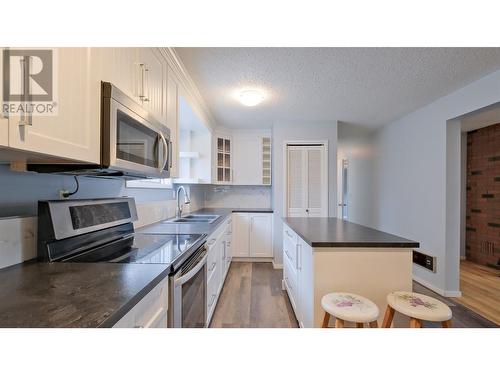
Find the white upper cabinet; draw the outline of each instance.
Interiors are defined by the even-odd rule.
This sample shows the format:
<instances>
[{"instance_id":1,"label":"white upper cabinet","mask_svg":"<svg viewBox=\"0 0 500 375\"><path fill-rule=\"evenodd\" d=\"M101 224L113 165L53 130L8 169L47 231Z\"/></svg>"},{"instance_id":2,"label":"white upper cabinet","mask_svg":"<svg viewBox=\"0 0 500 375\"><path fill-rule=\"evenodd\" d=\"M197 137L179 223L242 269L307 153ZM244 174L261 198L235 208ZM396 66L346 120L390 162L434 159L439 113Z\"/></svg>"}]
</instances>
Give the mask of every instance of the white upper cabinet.
<instances>
[{"instance_id":1,"label":"white upper cabinet","mask_svg":"<svg viewBox=\"0 0 500 375\"><path fill-rule=\"evenodd\" d=\"M229 135L223 134L217 134L215 138L215 159L215 183L222 184L232 184L233 178L232 157L233 151L232 139Z\"/></svg>"},{"instance_id":2,"label":"white upper cabinet","mask_svg":"<svg viewBox=\"0 0 500 375\"><path fill-rule=\"evenodd\" d=\"M262 138L257 135L235 135L233 138L233 151L235 168L234 169L233 184L238 185L262 185Z\"/></svg>"},{"instance_id":3,"label":"white upper cabinet","mask_svg":"<svg viewBox=\"0 0 500 375\"><path fill-rule=\"evenodd\" d=\"M167 93L166 97L167 125L172 133L170 135L173 142L172 147L172 167L169 175L173 178L179 177L179 85L178 80L171 68L168 68L167 77Z\"/></svg>"},{"instance_id":4,"label":"white upper cabinet","mask_svg":"<svg viewBox=\"0 0 500 375\"><path fill-rule=\"evenodd\" d=\"M215 183L221 183L239 185L271 185L271 139L269 131L240 131L236 130L227 134L223 133L217 135L215 145Z\"/></svg>"},{"instance_id":5,"label":"white upper cabinet","mask_svg":"<svg viewBox=\"0 0 500 375\"><path fill-rule=\"evenodd\" d=\"M100 163L100 116L91 105L91 98L99 97L100 92L94 92L92 83L89 76L90 48L57 48L57 77L55 81L57 85L57 115L52 116L28 115L23 119L22 115L15 115L9 116L9 147L26 151L52 155L79 162Z\"/></svg>"},{"instance_id":6,"label":"white upper cabinet","mask_svg":"<svg viewBox=\"0 0 500 375\"><path fill-rule=\"evenodd\" d=\"M157 48L138 48L139 78L139 96L145 108L157 118L161 123L167 123L167 63Z\"/></svg>"}]
</instances>

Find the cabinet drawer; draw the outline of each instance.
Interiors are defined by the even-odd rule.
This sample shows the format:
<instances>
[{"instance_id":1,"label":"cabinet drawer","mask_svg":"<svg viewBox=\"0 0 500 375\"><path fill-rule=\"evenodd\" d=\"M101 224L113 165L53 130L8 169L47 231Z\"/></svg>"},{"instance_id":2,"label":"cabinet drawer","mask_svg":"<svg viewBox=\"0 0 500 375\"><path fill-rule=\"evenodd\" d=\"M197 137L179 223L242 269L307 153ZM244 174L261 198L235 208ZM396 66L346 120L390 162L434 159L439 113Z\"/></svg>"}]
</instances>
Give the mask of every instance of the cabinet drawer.
<instances>
[{"instance_id":1,"label":"cabinet drawer","mask_svg":"<svg viewBox=\"0 0 500 375\"><path fill-rule=\"evenodd\" d=\"M298 287L297 278L297 274L294 269L290 264L289 260L284 260L284 281L287 292L291 303L297 317Z\"/></svg>"},{"instance_id":2,"label":"cabinet drawer","mask_svg":"<svg viewBox=\"0 0 500 375\"><path fill-rule=\"evenodd\" d=\"M219 266L218 247L215 243L214 245L210 247L208 251L207 262L207 280L211 279L213 275L217 270Z\"/></svg>"},{"instance_id":3,"label":"cabinet drawer","mask_svg":"<svg viewBox=\"0 0 500 375\"><path fill-rule=\"evenodd\" d=\"M168 292L168 278L161 282L141 300L121 319L116 323L114 327L119 328L167 328Z\"/></svg>"},{"instance_id":4,"label":"cabinet drawer","mask_svg":"<svg viewBox=\"0 0 500 375\"><path fill-rule=\"evenodd\" d=\"M286 238L291 244L295 246L298 242L298 237L296 233L292 230L285 224L283 224L283 237L284 241Z\"/></svg>"},{"instance_id":5,"label":"cabinet drawer","mask_svg":"<svg viewBox=\"0 0 500 375\"><path fill-rule=\"evenodd\" d=\"M297 264L297 253L298 245L293 243L289 238L285 237L283 239L283 259L287 259L294 268L296 268Z\"/></svg>"},{"instance_id":6,"label":"cabinet drawer","mask_svg":"<svg viewBox=\"0 0 500 375\"><path fill-rule=\"evenodd\" d=\"M167 313L168 297L168 282L164 281L158 285L146 296L136 306L135 318L136 326L145 328L156 327L166 314Z\"/></svg>"},{"instance_id":7,"label":"cabinet drawer","mask_svg":"<svg viewBox=\"0 0 500 375\"><path fill-rule=\"evenodd\" d=\"M209 323L217 301L219 285L219 279L215 273L214 275L208 279L207 286L207 298L206 302L207 306L207 319L208 317L207 325L207 327Z\"/></svg>"}]
</instances>

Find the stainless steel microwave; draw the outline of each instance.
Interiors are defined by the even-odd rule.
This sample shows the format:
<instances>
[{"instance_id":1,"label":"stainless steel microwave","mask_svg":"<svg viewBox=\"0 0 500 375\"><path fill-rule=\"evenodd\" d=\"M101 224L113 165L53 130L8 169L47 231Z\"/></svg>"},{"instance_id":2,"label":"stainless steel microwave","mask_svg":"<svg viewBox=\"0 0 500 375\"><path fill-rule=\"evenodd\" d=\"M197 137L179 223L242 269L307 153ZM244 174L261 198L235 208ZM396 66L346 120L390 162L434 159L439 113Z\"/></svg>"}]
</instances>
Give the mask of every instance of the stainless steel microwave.
<instances>
[{"instance_id":1,"label":"stainless steel microwave","mask_svg":"<svg viewBox=\"0 0 500 375\"><path fill-rule=\"evenodd\" d=\"M169 178L172 166L172 143L170 139L170 131L166 125L161 123L136 102L110 83L101 82L101 162L102 168L117 172L130 177L144 177Z\"/></svg>"}]
</instances>

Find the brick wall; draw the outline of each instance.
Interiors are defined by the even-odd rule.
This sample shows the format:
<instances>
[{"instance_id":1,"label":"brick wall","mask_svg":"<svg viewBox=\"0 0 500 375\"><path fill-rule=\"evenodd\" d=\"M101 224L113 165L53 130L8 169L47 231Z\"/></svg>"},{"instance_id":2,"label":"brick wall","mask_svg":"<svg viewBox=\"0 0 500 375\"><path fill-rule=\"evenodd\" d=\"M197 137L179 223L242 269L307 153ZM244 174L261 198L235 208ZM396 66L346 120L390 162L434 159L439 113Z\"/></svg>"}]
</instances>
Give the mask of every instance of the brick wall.
<instances>
[{"instance_id":1,"label":"brick wall","mask_svg":"<svg viewBox=\"0 0 500 375\"><path fill-rule=\"evenodd\" d=\"M466 258L474 262L485 265L498 262L500 255L500 123L470 132L467 135L467 169L466 214Z\"/></svg>"}]
</instances>

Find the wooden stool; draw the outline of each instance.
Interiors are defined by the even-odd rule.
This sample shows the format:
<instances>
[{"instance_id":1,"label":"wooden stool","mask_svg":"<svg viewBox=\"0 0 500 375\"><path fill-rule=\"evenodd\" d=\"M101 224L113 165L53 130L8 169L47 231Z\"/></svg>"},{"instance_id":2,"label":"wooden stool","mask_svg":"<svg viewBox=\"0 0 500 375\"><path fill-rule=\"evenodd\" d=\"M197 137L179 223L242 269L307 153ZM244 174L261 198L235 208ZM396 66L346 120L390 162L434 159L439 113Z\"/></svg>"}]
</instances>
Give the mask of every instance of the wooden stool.
<instances>
[{"instance_id":1,"label":"wooden stool","mask_svg":"<svg viewBox=\"0 0 500 375\"><path fill-rule=\"evenodd\" d=\"M321 304L325 312L322 328L327 328L331 316L336 317L335 326L337 328L344 328L344 321L355 322L357 328L363 328L365 323L368 323L371 328L377 328L377 320L379 316L379 310L375 303L364 297L351 293L331 293L322 297Z\"/></svg>"},{"instance_id":2,"label":"wooden stool","mask_svg":"<svg viewBox=\"0 0 500 375\"><path fill-rule=\"evenodd\" d=\"M384 328L390 328L395 311L410 317L410 327L415 328L422 328L422 321L441 322L443 328L451 328L452 311L446 304L434 298L417 293L398 291L388 294L387 299L388 305L382 326Z\"/></svg>"}]
</instances>

